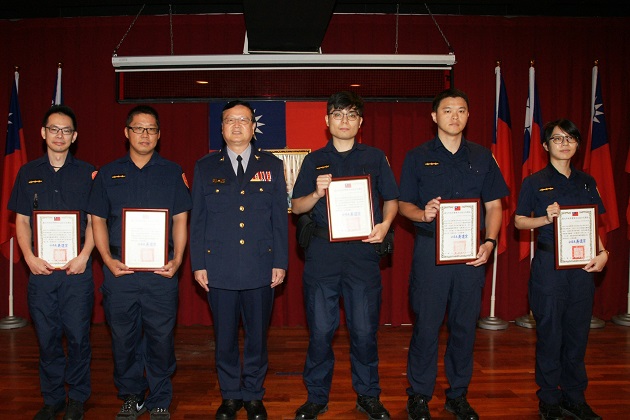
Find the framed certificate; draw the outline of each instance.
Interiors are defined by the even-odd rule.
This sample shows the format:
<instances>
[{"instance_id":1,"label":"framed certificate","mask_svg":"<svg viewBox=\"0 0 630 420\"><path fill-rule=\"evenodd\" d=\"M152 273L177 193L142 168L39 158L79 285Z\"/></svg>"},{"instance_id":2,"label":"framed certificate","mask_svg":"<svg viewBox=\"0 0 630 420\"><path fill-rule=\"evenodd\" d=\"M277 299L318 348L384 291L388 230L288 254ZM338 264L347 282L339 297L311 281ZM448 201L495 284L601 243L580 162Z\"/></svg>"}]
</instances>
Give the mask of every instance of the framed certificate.
<instances>
[{"instance_id":1,"label":"framed certificate","mask_svg":"<svg viewBox=\"0 0 630 420\"><path fill-rule=\"evenodd\" d=\"M555 254L555 269L583 268L597 253L598 241L597 226L598 213L596 205L590 205L586 206L561 206L559 215L554 220L554 226L555 236L554 240Z\"/></svg>"},{"instance_id":2,"label":"framed certificate","mask_svg":"<svg viewBox=\"0 0 630 420\"><path fill-rule=\"evenodd\" d=\"M436 264L452 264L466 262L475 260L478 252L480 231L480 214L479 210L480 202L479 198L471 200L441 200L436 219Z\"/></svg>"},{"instance_id":3,"label":"framed certificate","mask_svg":"<svg viewBox=\"0 0 630 420\"><path fill-rule=\"evenodd\" d=\"M333 178L327 190L327 203L329 223L329 238L331 242L340 241L359 240L366 239L372 231L374 224L371 190L371 183L369 174L364 176Z\"/></svg>"},{"instance_id":4,"label":"framed certificate","mask_svg":"<svg viewBox=\"0 0 630 420\"><path fill-rule=\"evenodd\" d=\"M121 261L131 270L138 271L153 271L164 266L168 260L168 231L169 213L168 209L151 209L123 208L122 247Z\"/></svg>"},{"instance_id":5,"label":"framed certificate","mask_svg":"<svg viewBox=\"0 0 630 420\"><path fill-rule=\"evenodd\" d=\"M34 250L35 255L47 262L56 269L60 269L71 260L77 256L79 252L80 242L80 211L33 211L33 228Z\"/></svg>"}]
</instances>

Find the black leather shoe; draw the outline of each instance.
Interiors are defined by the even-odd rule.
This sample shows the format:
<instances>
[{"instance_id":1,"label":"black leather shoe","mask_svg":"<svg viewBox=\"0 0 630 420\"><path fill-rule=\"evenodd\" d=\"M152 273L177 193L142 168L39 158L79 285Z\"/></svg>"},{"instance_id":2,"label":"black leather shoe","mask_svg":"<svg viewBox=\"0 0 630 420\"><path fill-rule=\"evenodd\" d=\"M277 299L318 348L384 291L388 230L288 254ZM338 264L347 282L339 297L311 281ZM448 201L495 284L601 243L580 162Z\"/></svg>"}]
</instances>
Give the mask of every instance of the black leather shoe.
<instances>
[{"instance_id":1,"label":"black leather shoe","mask_svg":"<svg viewBox=\"0 0 630 420\"><path fill-rule=\"evenodd\" d=\"M267 420L267 413L262 401L263 400L253 400L251 401L244 401L244 405L247 412L247 416L248 420Z\"/></svg>"},{"instance_id":2,"label":"black leather shoe","mask_svg":"<svg viewBox=\"0 0 630 420\"><path fill-rule=\"evenodd\" d=\"M234 420L238 411L243 407L243 401L239 399L223 399L221 406L217 410L215 418L217 420Z\"/></svg>"},{"instance_id":3,"label":"black leather shoe","mask_svg":"<svg viewBox=\"0 0 630 420\"><path fill-rule=\"evenodd\" d=\"M362 395L358 395L356 404L356 408L361 412L367 414L370 420L389 420L390 416L389 412L385 409L383 405L380 401L378 397L373 397Z\"/></svg>"},{"instance_id":4,"label":"black leather shoe","mask_svg":"<svg viewBox=\"0 0 630 420\"><path fill-rule=\"evenodd\" d=\"M77 400L69 399L66 411L63 420L83 420L84 416L84 410L83 403Z\"/></svg>"},{"instance_id":5,"label":"black leather shoe","mask_svg":"<svg viewBox=\"0 0 630 420\"><path fill-rule=\"evenodd\" d=\"M480 420L478 415L468 402L464 394L458 397L453 399L447 399L445 405L445 409L450 412L456 415L459 420Z\"/></svg>"},{"instance_id":6,"label":"black leather shoe","mask_svg":"<svg viewBox=\"0 0 630 420\"><path fill-rule=\"evenodd\" d=\"M541 417L541 420L564 420L564 414L559 404L548 404L541 401L539 403L539 413Z\"/></svg>"},{"instance_id":7,"label":"black leather shoe","mask_svg":"<svg viewBox=\"0 0 630 420\"><path fill-rule=\"evenodd\" d=\"M597 415L586 402L575 404L568 402L570 401L562 400L560 406L563 413L564 414L578 420L602 420L601 416Z\"/></svg>"},{"instance_id":8,"label":"black leather shoe","mask_svg":"<svg viewBox=\"0 0 630 420\"><path fill-rule=\"evenodd\" d=\"M65 400L55 405L44 405L38 412L34 417L34 420L54 420L57 413L62 412L65 407Z\"/></svg>"},{"instance_id":9,"label":"black leather shoe","mask_svg":"<svg viewBox=\"0 0 630 420\"><path fill-rule=\"evenodd\" d=\"M317 420L319 414L325 413L328 409L327 404L319 404L307 401L307 402L297 409L296 412L295 420Z\"/></svg>"},{"instance_id":10,"label":"black leather shoe","mask_svg":"<svg viewBox=\"0 0 630 420\"><path fill-rule=\"evenodd\" d=\"M429 398L421 394L415 394L408 397L407 408L408 416L408 420L430 420L431 417L428 405L428 400Z\"/></svg>"}]
</instances>

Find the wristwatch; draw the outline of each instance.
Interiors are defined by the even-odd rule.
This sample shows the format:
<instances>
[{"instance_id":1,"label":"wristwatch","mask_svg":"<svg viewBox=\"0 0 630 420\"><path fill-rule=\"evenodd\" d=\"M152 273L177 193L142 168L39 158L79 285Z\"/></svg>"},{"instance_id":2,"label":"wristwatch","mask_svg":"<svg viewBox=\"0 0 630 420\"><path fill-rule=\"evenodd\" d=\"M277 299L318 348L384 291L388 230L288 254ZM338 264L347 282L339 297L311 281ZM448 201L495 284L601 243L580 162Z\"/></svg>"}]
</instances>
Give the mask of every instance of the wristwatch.
<instances>
[{"instance_id":1,"label":"wristwatch","mask_svg":"<svg viewBox=\"0 0 630 420\"><path fill-rule=\"evenodd\" d=\"M492 243L493 247L493 249L496 248L497 242L495 239L490 238L486 238L483 242L483 243L490 242Z\"/></svg>"}]
</instances>

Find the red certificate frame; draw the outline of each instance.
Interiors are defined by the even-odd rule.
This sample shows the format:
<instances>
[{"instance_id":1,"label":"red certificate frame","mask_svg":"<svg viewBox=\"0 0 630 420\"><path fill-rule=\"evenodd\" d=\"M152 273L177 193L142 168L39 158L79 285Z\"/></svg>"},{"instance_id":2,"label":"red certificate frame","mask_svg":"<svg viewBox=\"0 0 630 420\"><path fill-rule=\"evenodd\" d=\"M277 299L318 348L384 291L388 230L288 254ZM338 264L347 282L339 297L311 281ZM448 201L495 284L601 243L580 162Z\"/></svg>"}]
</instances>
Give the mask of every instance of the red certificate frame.
<instances>
[{"instance_id":1,"label":"red certificate frame","mask_svg":"<svg viewBox=\"0 0 630 420\"><path fill-rule=\"evenodd\" d=\"M598 210L596 205L588 205L584 206L560 206L560 214L554 218L554 243L555 265L555 269L567 269L582 268L593 258L597 255L598 243Z\"/></svg>"},{"instance_id":2,"label":"red certificate frame","mask_svg":"<svg viewBox=\"0 0 630 420\"><path fill-rule=\"evenodd\" d=\"M32 214L34 249L34 254L49 263L55 270L59 270L80 253L80 211L36 210Z\"/></svg>"},{"instance_id":3,"label":"red certificate frame","mask_svg":"<svg viewBox=\"0 0 630 420\"><path fill-rule=\"evenodd\" d=\"M169 218L169 209L129 208L122 208L122 246L121 261L133 271L154 271L162 268L168 261L168 248L169 236L168 232Z\"/></svg>"},{"instance_id":4,"label":"red certificate frame","mask_svg":"<svg viewBox=\"0 0 630 420\"><path fill-rule=\"evenodd\" d=\"M453 199L440 200L439 210L436 217L436 227L435 231L436 239L436 265L463 263L476 260L480 242L480 209L481 203L480 199L467 199L463 200Z\"/></svg>"},{"instance_id":5,"label":"red certificate frame","mask_svg":"<svg viewBox=\"0 0 630 420\"><path fill-rule=\"evenodd\" d=\"M329 228L329 241L334 242L360 240L367 239L374 226L374 220L371 189L371 179L370 175L358 176L333 178L326 192Z\"/></svg>"}]
</instances>

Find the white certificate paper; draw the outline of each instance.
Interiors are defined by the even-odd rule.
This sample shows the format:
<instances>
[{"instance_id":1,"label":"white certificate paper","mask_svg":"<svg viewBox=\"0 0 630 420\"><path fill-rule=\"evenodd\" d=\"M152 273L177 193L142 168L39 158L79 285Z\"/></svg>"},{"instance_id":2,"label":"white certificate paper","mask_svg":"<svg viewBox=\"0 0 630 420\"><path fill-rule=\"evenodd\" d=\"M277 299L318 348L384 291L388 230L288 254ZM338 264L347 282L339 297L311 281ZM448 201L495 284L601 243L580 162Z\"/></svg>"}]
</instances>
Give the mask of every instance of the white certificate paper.
<instances>
[{"instance_id":1,"label":"white certificate paper","mask_svg":"<svg viewBox=\"0 0 630 420\"><path fill-rule=\"evenodd\" d=\"M556 269L583 268L597 253L597 225L598 213L595 205L581 207L573 206L561 206L559 216L554 218L555 238L555 251Z\"/></svg>"},{"instance_id":2,"label":"white certificate paper","mask_svg":"<svg viewBox=\"0 0 630 420\"><path fill-rule=\"evenodd\" d=\"M61 268L78 255L80 243L80 211L33 211L33 230L35 255L44 260L56 269Z\"/></svg>"},{"instance_id":3,"label":"white certificate paper","mask_svg":"<svg viewBox=\"0 0 630 420\"><path fill-rule=\"evenodd\" d=\"M359 240L366 239L372 231L374 224L371 190L370 175L365 176L333 178L327 190L327 197L329 224L329 238L331 242L340 241Z\"/></svg>"},{"instance_id":4,"label":"white certificate paper","mask_svg":"<svg viewBox=\"0 0 630 420\"><path fill-rule=\"evenodd\" d=\"M451 264L471 261L475 260L479 246L479 224L480 216L479 211L480 199L474 200L441 200L438 213L436 219L436 264Z\"/></svg>"},{"instance_id":5,"label":"white certificate paper","mask_svg":"<svg viewBox=\"0 0 630 420\"><path fill-rule=\"evenodd\" d=\"M151 271L162 268L167 263L168 255L168 209L141 209L123 208L123 216L122 261L131 270L140 271L144 270Z\"/></svg>"}]
</instances>

